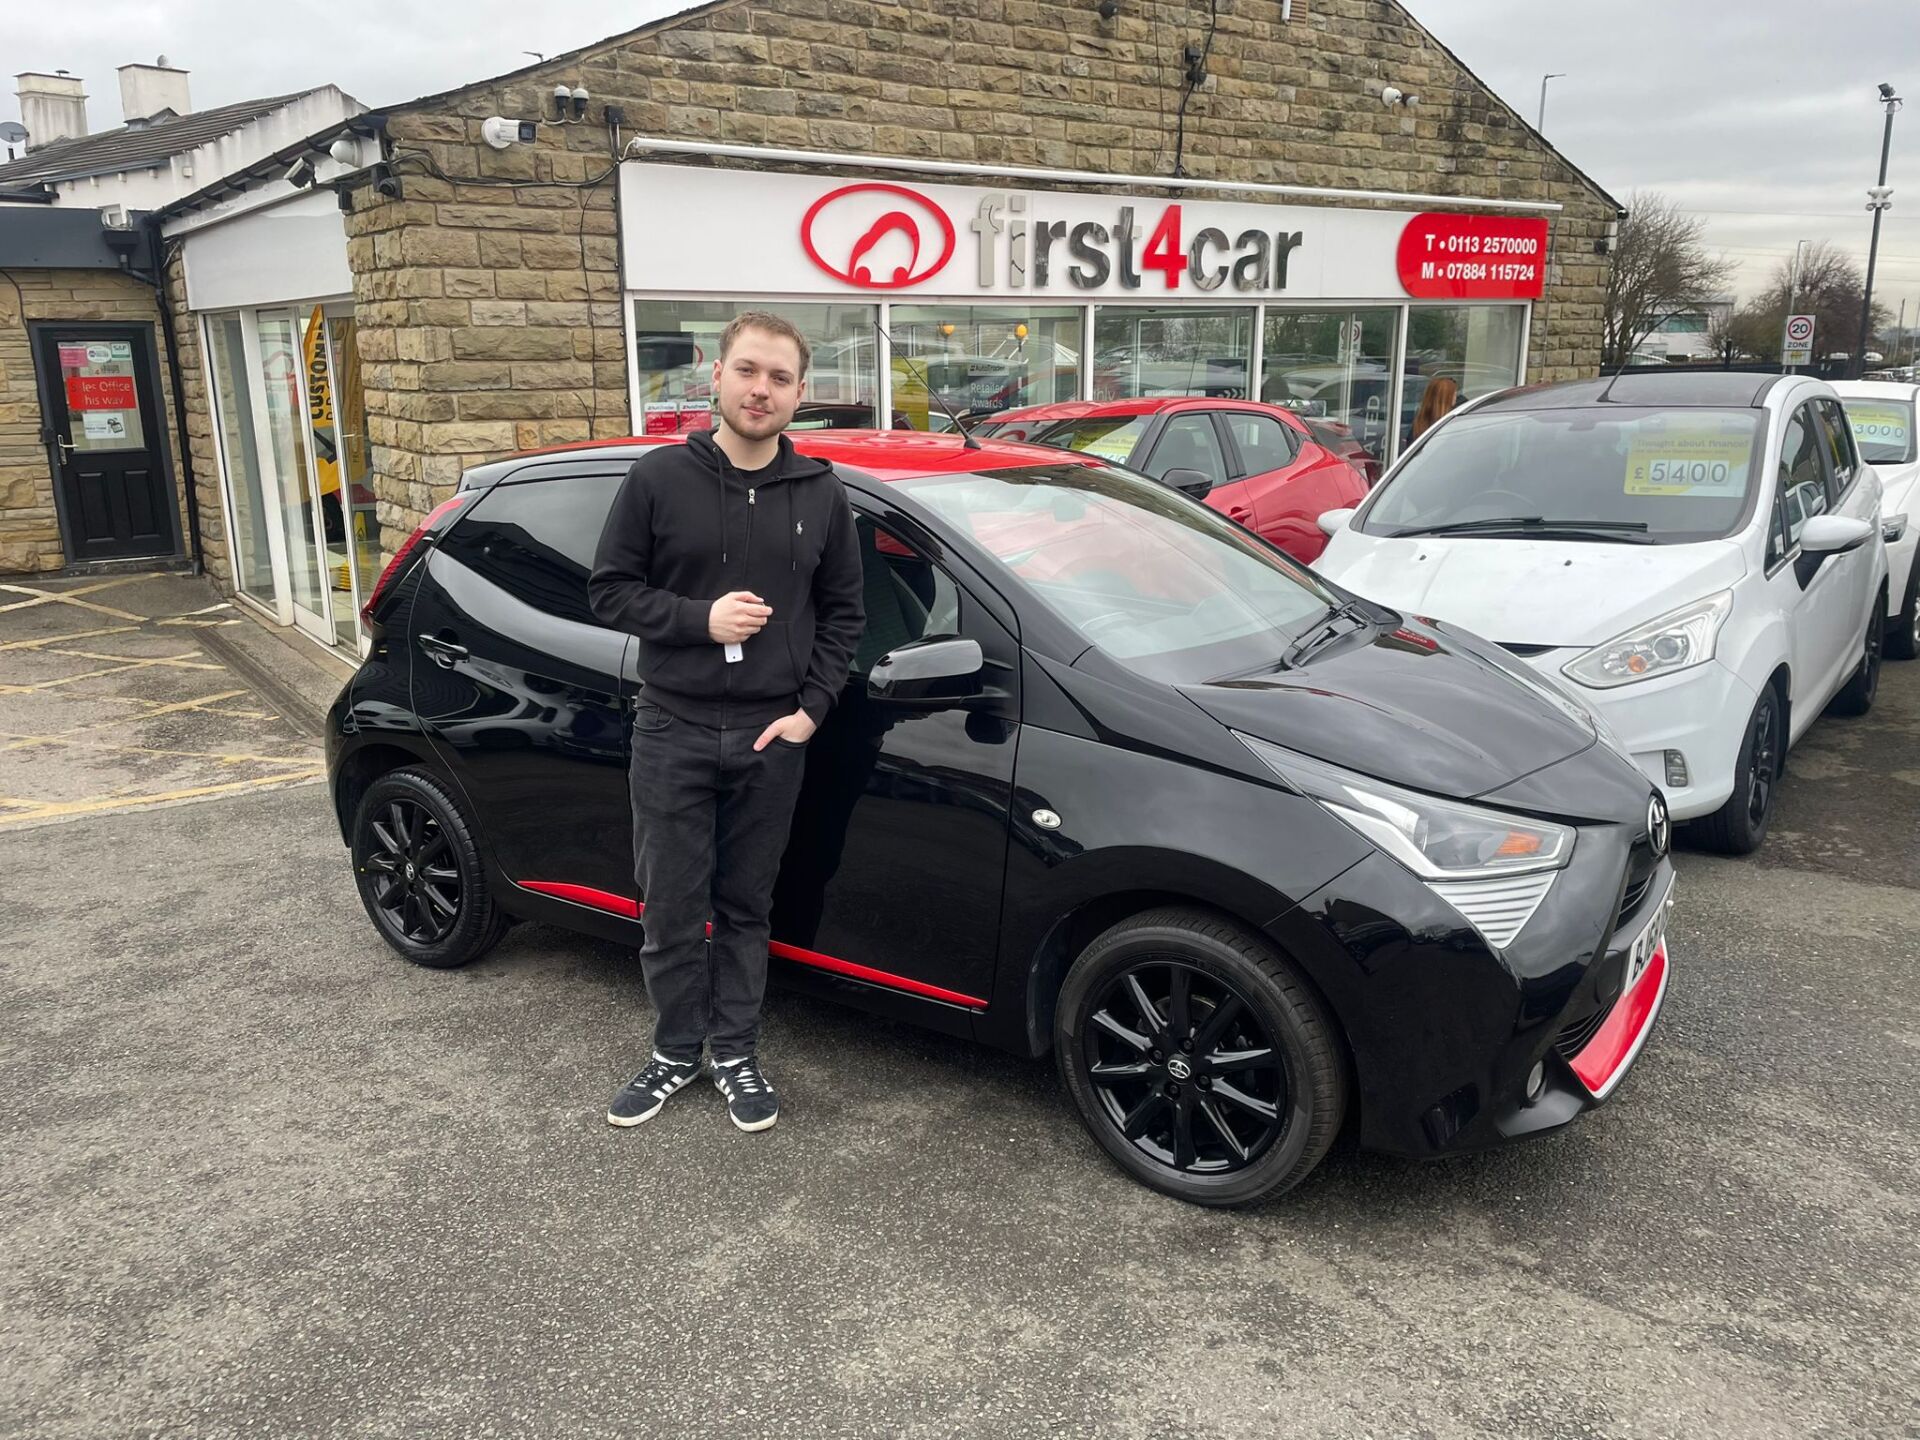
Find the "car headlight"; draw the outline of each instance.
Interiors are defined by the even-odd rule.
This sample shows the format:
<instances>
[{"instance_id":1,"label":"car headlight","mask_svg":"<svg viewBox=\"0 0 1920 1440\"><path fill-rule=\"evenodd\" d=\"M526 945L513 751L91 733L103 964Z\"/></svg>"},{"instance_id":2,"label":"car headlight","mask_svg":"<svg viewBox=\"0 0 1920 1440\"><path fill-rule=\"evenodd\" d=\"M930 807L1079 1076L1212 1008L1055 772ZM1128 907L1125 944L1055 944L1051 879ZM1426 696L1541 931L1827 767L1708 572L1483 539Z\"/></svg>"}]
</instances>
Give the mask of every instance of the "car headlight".
<instances>
[{"instance_id":1,"label":"car headlight","mask_svg":"<svg viewBox=\"0 0 1920 1440\"><path fill-rule=\"evenodd\" d=\"M1436 798L1353 773L1236 731L1236 736L1280 778L1365 837L1425 881L1492 879L1560 869L1570 860L1575 837L1573 829L1553 823Z\"/></svg>"},{"instance_id":2,"label":"car headlight","mask_svg":"<svg viewBox=\"0 0 1920 1440\"><path fill-rule=\"evenodd\" d=\"M1590 688L1611 688L1672 673L1705 663L1713 658L1719 630L1732 610L1733 592L1724 591L1675 610L1589 650L1562 668L1562 674Z\"/></svg>"}]
</instances>

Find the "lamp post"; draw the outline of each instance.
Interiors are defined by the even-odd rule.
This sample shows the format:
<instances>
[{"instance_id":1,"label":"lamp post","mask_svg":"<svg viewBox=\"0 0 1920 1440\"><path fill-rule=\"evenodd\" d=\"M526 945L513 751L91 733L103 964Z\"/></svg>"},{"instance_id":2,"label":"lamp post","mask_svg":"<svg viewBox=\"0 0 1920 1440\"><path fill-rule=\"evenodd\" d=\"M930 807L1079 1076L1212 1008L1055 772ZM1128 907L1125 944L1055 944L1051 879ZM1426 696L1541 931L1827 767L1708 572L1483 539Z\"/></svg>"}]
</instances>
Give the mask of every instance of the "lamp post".
<instances>
[{"instance_id":1,"label":"lamp post","mask_svg":"<svg viewBox=\"0 0 1920 1440\"><path fill-rule=\"evenodd\" d=\"M1536 130L1544 134L1544 119L1548 82L1554 78L1566 78L1567 72L1554 72L1543 75L1542 81L1538 115Z\"/></svg>"},{"instance_id":2,"label":"lamp post","mask_svg":"<svg viewBox=\"0 0 1920 1440\"><path fill-rule=\"evenodd\" d=\"M1858 345L1850 370L1855 379L1864 372L1870 328L1870 316L1878 240L1883 212L1891 207L1891 189L1886 183L1891 134L1894 116L1904 103L1890 84L1882 83L1877 87L1886 114L1877 185L1870 188L1868 209L1874 214L1861 316Z\"/></svg>"}]
</instances>

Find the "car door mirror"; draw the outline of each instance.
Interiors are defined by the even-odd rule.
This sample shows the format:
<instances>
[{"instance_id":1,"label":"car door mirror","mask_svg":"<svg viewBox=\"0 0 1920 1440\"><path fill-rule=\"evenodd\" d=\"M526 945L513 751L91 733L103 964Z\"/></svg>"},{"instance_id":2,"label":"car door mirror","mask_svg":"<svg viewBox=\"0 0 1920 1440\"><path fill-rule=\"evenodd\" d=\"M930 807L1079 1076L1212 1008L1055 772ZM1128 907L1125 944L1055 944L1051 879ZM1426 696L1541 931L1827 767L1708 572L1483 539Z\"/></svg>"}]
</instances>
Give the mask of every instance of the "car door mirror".
<instances>
[{"instance_id":1,"label":"car door mirror","mask_svg":"<svg viewBox=\"0 0 1920 1440\"><path fill-rule=\"evenodd\" d=\"M1163 473L1160 478L1163 483L1195 499L1205 499L1215 485L1212 478L1200 470L1183 468L1172 468Z\"/></svg>"},{"instance_id":2,"label":"car door mirror","mask_svg":"<svg viewBox=\"0 0 1920 1440\"><path fill-rule=\"evenodd\" d=\"M954 702L982 694L984 657L980 644L972 639L946 638L912 642L890 651L875 663L869 676L867 689L870 698L899 703Z\"/></svg>"},{"instance_id":3,"label":"car door mirror","mask_svg":"<svg viewBox=\"0 0 1920 1440\"><path fill-rule=\"evenodd\" d=\"M1325 535L1332 537L1347 526L1356 511L1353 507L1324 511L1318 516L1317 524Z\"/></svg>"},{"instance_id":4,"label":"car door mirror","mask_svg":"<svg viewBox=\"0 0 1920 1440\"><path fill-rule=\"evenodd\" d=\"M1875 531L1867 521L1836 514L1823 514L1810 517L1802 528L1799 541L1803 553L1821 555L1847 553L1866 543Z\"/></svg>"}]
</instances>

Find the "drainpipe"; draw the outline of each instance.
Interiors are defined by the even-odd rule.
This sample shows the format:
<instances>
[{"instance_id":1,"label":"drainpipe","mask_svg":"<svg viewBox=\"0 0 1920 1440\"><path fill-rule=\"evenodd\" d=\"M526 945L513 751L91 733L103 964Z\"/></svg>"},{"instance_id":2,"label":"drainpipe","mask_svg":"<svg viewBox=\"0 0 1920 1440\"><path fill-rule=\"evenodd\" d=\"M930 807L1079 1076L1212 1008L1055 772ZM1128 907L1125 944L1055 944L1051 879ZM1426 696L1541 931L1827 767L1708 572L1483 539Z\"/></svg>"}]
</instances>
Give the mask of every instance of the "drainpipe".
<instances>
[{"instance_id":1,"label":"drainpipe","mask_svg":"<svg viewBox=\"0 0 1920 1440\"><path fill-rule=\"evenodd\" d=\"M170 377L182 482L185 492L192 574L199 576L205 574L205 560L190 439L187 430L187 418L179 350L176 340L173 313L166 296L163 245L158 225L144 219L142 223L147 241L148 279L154 290Z\"/></svg>"}]
</instances>

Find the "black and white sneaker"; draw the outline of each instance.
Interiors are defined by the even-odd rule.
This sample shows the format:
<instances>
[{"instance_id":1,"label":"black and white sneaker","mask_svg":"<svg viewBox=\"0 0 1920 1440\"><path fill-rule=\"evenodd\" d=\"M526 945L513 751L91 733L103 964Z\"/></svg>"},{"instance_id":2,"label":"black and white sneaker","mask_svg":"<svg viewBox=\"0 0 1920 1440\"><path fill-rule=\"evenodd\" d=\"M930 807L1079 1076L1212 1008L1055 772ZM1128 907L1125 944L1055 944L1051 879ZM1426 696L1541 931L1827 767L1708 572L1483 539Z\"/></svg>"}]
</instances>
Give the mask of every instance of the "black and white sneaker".
<instances>
[{"instance_id":1,"label":"black and white sneaker","mask_svg":"<svg viewBox=\"0 0 1920 1440\"><path fill-rule=\"evenodd\" d=\"M620 1127L631 1127L649 1120L662 1109L667 1099L697 1078L701 1069L699 1059L683 1062L671 1060L655 1052L645 1067L615 1094L607 1112L607 1123Z\"/></svg>"},{"instance_id":2,"label":"black and white sneaker","mask_svg":"<svg viewBox=\"0 0 1920 1440\"><path fill-rule=\"evenodd\" d=\"M726 1097L731 1121L741 1131L754 1132L771 1128L778 1118L778 1099L774 1088L759 1068L756 1057L750 1055L727 1060L715 1060L712 1073L716 1088Z\"/></svg>"}]
</instances>

